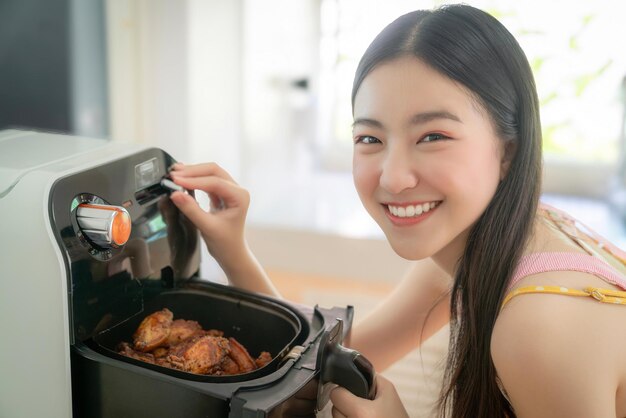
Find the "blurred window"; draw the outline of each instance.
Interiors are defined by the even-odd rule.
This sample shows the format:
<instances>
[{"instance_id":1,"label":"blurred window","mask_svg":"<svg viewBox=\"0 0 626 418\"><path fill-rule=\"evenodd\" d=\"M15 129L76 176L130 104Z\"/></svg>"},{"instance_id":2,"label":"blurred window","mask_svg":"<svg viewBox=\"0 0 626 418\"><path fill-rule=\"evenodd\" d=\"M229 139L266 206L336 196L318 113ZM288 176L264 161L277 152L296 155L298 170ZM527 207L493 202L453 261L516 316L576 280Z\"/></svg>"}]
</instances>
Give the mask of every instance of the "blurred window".
<instances>
[{"instance_id":1,"label":"blurred window","mask_svg":"<svg viewBox=\"0 0 626 418\"><path fill-rule=\"evenodd\" d=\"M615 166L621 151L619 141L623 123L623 98L621 94L621 84L626 71L626 58L620 41L626 38L626 27L621 20L626 10L626 3L609 0L597 0L592 2L546 1L477 0L468 2L494 15L513 33L526 53L533 69L540 99L546 161L566 161L584 166L594 165ZM431 8L447 2L395 0L321 0L321 37L320 124L319 141L326 166L330 168L348 168L350 164L352 123L350 99L353 76L360 57L376 34L397 16L418 8Z\"/></svg>"}]
</instances>

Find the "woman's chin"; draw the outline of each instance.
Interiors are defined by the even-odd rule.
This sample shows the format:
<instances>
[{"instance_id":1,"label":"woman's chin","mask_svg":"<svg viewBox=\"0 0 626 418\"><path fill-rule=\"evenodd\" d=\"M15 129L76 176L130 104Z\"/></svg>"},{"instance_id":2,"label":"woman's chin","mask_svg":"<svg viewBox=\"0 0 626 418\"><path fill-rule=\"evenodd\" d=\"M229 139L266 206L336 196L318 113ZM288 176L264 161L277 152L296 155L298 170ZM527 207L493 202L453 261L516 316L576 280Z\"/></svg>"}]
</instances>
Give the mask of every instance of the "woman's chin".
<instances>
[{"instance_id":1,"label":"woman's chin","mask_svg":"<svg viewBox=\"0 0 626 418\"><path fill-rule=\"evenodd\" d=\"M428 258L432 256L432 251L428 251L428 249L423 246L417 246L413 243L400 243L392 241L388 238L391 246L395 253L402 258L411 261L416 261Z\"/></svg>"}]
</instances>

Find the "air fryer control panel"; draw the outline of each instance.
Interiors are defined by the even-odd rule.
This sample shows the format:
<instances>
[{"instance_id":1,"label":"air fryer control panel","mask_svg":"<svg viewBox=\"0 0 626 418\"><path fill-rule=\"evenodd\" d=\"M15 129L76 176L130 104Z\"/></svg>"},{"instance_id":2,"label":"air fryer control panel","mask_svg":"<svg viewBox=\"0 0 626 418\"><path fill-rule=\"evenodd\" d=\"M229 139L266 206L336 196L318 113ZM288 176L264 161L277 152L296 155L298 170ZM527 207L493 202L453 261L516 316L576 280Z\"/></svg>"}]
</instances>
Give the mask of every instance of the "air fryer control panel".
<instances>
[{"instance_id":1,"label":"air fryer control panel","mask_svg":"<svg viewBox=\"0 0 626 418\"><path fill-rule=\"evenodd\" d=\"M61 248L66 266L71 313L72 341L83 340L141 311L146 300L153 292L175 287L177 282L187 280L198 273L200 259L197 230L169 199L170 189L161 186L161 180L167 176L167 170L175 161L163 150L149 149L132 155L61 178L54 183L50 195L49 209L54 232Z\"/></svg>"}]
</instances>

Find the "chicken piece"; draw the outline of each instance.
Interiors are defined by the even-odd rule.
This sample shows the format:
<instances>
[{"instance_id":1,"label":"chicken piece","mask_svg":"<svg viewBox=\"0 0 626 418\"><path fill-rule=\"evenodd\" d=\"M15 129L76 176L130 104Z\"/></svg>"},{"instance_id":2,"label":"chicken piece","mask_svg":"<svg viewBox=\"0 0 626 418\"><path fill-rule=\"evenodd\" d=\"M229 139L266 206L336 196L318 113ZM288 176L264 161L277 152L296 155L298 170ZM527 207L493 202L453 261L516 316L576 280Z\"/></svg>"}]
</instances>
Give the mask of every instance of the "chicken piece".
<instances>
[{"instance_id":1,"label":"chicken piece","mask_svg":"<svg viewBox=\"0 0 626 418\"><path fill-rule=\"evenodd\" d=\"M169 351L167 348L163 347L158 347L152 351L151 354L156 358L154 359L163 358L168 355Z\"/></svg>"},{"instance_id":2,"label":"chicken piece","mask_svg":"<svg viewBox=\"0 0 626 418\"><path fill-rule=\"evenodd\" d=\"M257 368L261 368L263 367L272 361L272 357L270 353L265 351L262 351L255 361Z\"/></svg>"},{"instance_id":3,"label":"chicken piece","mask_svg":"<svg viewBox=\"0 0 626 418\"><path fill-rule=\"evenodd\" d=\"M230 352L230 356L239 367L239 373L246 373L250 371L255 370L257 367L254 361L251 357L247 350L238 341L231 337L228 340L230 344L231 351Z\"/></svg>"},{"instance_id":4,"label":"chicken piece","mask_svg":"<svg viewBox=\"0 0 626 418\"><path fill-rule=\"evenodd\" d=\"M168 359L167 357L157 357L159 358L155 358L155 364L163 367L172 368L176 368Z\"/></svg>"},{"instance_id":5,"label":"chicken piece","mask_svg":"<svg viewBox=\"0 0 626 418\"><path fill-rule=\"evenodd\" d=\"M229 354L224 360L220 367L220 371L215 374L226 375L232 375L239 374L240 372L238 364L232 359Z\"/></svg>"},{"instance_id":6,"label":"chicken piece","mask_svg":"<svg viewBox=\"0 0 626 418\"><path fill-rule=\"evenodd\" d=\"M142 361L150 363L155 364L155 359L153 355L149 353L145 353L137 351L132 348L129 343L125 342L121 342L118 347L118 353L126 356L132 358Z\"/></svg>"},{"instance_id":7,"label":"chicken piece","mask_svg":"<svg viewBox=\"0 0 626 418\"><path fill-rule=\"evenodd\" d=\"M230 353L229 341L222 337L216 337L209 335L200 335L175 346L171 349L167 359L174 367L187 372L202 374L209 374L220 367L226 357Z\"/></svg>"},{"instance_id":8,"label":"chicken piece","mask_svg":"<svg viewBox=\"0 0 626 418\"><path fill-rule=\"evenodd\" d=\"M178 319L172 322L170 329L170 333L167 339L167 345L172 346L176 345L198 334L203 332L201 325L197 321Z\"/></svg>"},{"instance_id":9,"label":"chicken piece","mask_svg":"<svg viewBox=\"0 0 626 418\"><path fill-rule=\"evenodd\" d=\"M209 335L218 337L222 337L224 336L224 332L220 330L212 329L204 331L203 332L207 335Z\"/></svg>"},{"instance_id":10,"label":"chicken piece","mask_svg":"<svg viewBox=\"0 0 626 418\"><path fill-rule=\"evenodd\" d=\"M166 343L169 335L173 319L173 313L165 307L163 310L152 313L145 318L143 320L133 335L134 349L143 352L149 352Z\"/></svg>"}]
</instances>

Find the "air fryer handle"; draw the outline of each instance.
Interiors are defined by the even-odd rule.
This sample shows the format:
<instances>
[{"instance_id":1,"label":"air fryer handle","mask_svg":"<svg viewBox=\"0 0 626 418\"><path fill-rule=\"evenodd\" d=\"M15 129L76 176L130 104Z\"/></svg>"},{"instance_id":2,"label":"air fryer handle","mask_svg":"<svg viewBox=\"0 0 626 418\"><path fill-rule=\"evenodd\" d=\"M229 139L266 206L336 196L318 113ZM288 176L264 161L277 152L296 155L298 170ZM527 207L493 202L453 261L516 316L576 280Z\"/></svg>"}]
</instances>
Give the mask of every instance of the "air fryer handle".
<instances>
[{"instance_id":1,"label":"air fryer handle","mask_svg":"<svg viewBox=\"0 0 626 418\"><path fill-rule=\"evenodd\" d=\"M355 350L349 349L339 344L333 344L328 347L327 356L325 360L323 381L332 382L347 389L355 395L364 398L372 400L376 394L376 384L374 367L365 357Z\"/></svg>"}]
</instances>

